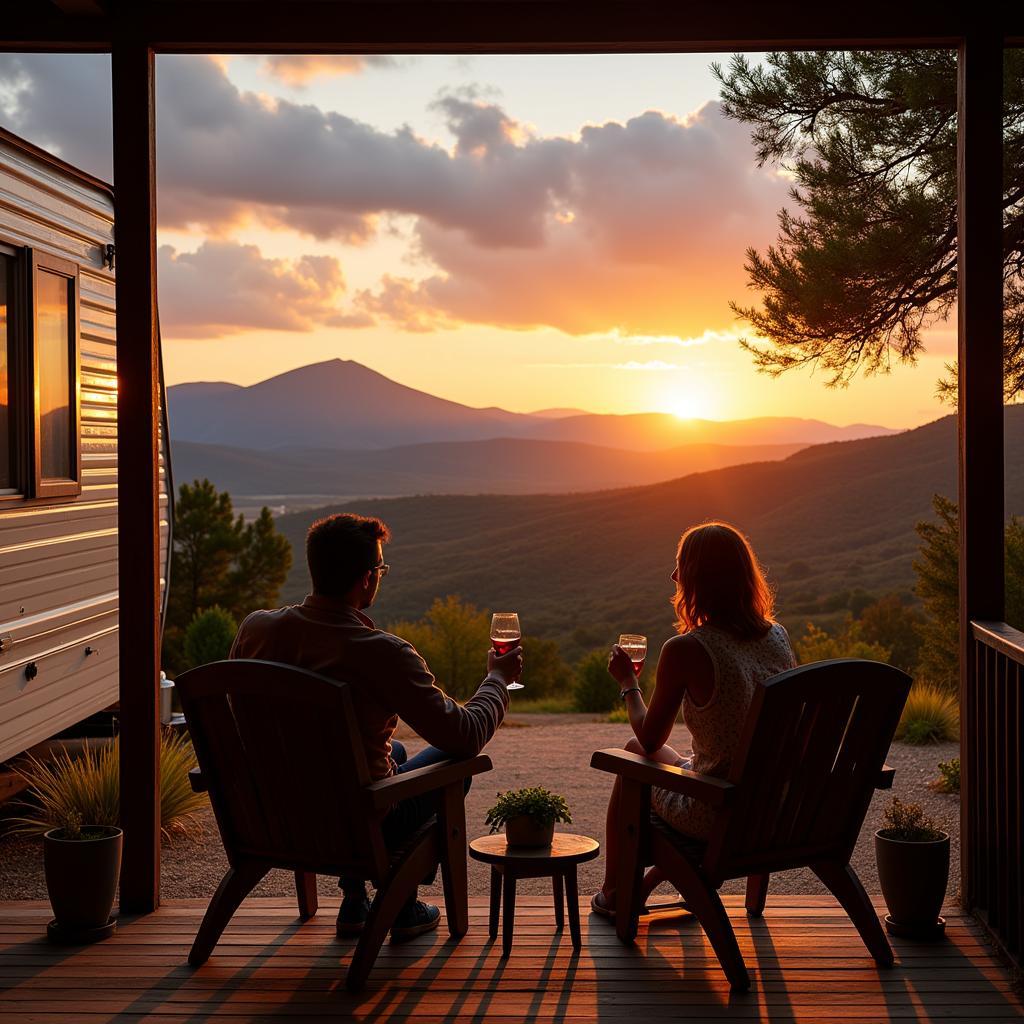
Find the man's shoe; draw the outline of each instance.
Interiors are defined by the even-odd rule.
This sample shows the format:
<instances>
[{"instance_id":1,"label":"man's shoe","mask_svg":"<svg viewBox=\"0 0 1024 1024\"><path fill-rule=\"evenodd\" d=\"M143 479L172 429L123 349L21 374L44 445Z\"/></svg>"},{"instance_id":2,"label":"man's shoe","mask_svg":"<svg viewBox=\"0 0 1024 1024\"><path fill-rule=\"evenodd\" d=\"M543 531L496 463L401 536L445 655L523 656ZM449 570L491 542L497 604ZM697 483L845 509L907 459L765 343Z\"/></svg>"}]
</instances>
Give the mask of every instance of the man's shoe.
<instances>
[{"instance_id":1,"label":"man's shoe","mask_svg":"<svg viewBox=\"0 0 1024 1024\"><path fill-rule=\"evenodd\" d=\"M369 900L365 896L342 899L336 923L336 935L340 938L358 936L363 930L370 908Z\"/></svg>"},{"instance_id":2,"label":"man's shoe","mask_svg":"<svg viewBox=\"0 0 1024 1024\"><path fill-rule=\"evenodd\" d=\"M440 921L440 912L437 906L417 901L402 908L391 930L391 941L397 943L404 942L417 936L436 929Z\"/></svg>"}]
</instances>

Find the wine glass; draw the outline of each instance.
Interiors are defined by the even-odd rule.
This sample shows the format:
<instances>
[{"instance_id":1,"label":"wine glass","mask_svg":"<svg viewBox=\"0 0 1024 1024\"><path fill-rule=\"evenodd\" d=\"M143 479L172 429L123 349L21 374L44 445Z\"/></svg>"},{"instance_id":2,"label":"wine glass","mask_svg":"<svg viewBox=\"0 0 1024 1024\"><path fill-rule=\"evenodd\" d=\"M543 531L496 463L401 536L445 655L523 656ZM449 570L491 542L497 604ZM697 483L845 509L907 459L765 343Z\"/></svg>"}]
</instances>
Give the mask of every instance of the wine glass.
<instances>
[{"instance_id":1,"label":"wine glass","mask_svg":"<svg viewBox=\"0 0 1024 1024\"><path fill-rule=\"evenodd\" d=\"M521 642L521 629L517 612L493 613L490 635L491 643L499 656L506 654ZM513 682L507 685L507 690L516 690L524 688L524 684L520 682Z\"/></svg>"},{"instance_id":2,"label":"wine glass","mask_svg":"<svg viewBox=\"0 0 1024 1024\"><path fill-rule=\"evenodd\" d=\"M625 652L632 662L635 673L639 677L643 670L647 653L647 637L642 635L628 634L623 634L619 636L618 645Z\"/></svg>"}]
</instances>

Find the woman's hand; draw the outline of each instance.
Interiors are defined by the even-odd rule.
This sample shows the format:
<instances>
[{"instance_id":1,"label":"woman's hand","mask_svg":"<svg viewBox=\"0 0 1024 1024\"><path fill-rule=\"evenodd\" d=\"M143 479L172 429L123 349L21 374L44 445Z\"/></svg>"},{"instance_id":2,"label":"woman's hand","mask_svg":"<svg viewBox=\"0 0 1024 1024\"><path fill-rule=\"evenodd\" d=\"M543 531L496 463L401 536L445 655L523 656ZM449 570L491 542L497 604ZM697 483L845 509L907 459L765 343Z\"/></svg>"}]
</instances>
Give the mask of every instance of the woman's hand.
<instances>
[{"instance_id":1,"label":"woman's hand","mask_svg":"<svg viewBox=\"0 0 1024 1024\"><path fill-rule=\"evenodd\" d=\"M637 685L637 677L634 670L632 662L626 652L616 643L611 650L608 661L608 670L610 674L619 684L621 688Z\"/></svg>"}]
</instances>

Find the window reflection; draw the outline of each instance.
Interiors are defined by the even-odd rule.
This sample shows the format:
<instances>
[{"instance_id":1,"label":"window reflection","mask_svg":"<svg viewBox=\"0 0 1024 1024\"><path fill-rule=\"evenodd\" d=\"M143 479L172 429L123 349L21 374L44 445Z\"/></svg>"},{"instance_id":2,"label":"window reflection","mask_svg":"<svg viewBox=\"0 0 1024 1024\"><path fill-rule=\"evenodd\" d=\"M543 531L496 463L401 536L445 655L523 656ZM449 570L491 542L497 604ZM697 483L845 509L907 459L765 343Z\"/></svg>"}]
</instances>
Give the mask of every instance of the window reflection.
<instances>
[{"instance_id":1,"label":"window reflection","mask_svg":"<svg viewBox=\"0 0 1024 1024\"><path fill-rule=\"evenodd\" d=\"M66 277L40 270L36 285L36 340L38 367L41 478L46 479L69 479L72 475L71 437L70 433L71 387L69 364L69 333L71 281Z\"/></svg>"},{"instance_id":2,"label":"window reflection","mask_svg":"<svg viewBox=\"0 0 1024 1024\"><path fill-rule=\"evenodd\" d=\"M12 469L12 426L10 408L10 356L9 352L11 340L9 306L13 293L13 261L9 256L0 255L0 492L11 490L14 485Z\"/></svg>"}]
</instances>

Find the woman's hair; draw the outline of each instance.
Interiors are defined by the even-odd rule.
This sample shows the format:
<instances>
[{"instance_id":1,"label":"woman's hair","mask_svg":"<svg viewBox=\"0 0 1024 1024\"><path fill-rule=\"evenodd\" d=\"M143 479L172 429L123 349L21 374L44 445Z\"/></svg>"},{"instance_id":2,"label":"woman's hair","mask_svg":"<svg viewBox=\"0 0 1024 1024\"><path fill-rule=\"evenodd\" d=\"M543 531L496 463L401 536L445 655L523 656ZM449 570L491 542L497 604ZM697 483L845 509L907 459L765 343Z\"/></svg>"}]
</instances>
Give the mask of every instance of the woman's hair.
<instances>
[{"instance_id":1,"label":"woman's hair","mask_svg":"<svg viewBox=\"0 0 1024 1024\"><path fill-rule=\"evenodd\" d=\"M677 617L676 628L682 634L706 623L722 628L743 640L762 637L772 625L774 596L747 538L732 526L722 522L709 522L689 528L682 536L677 551L677 588L672 602Z\"/></svg>"}]
</instances>

